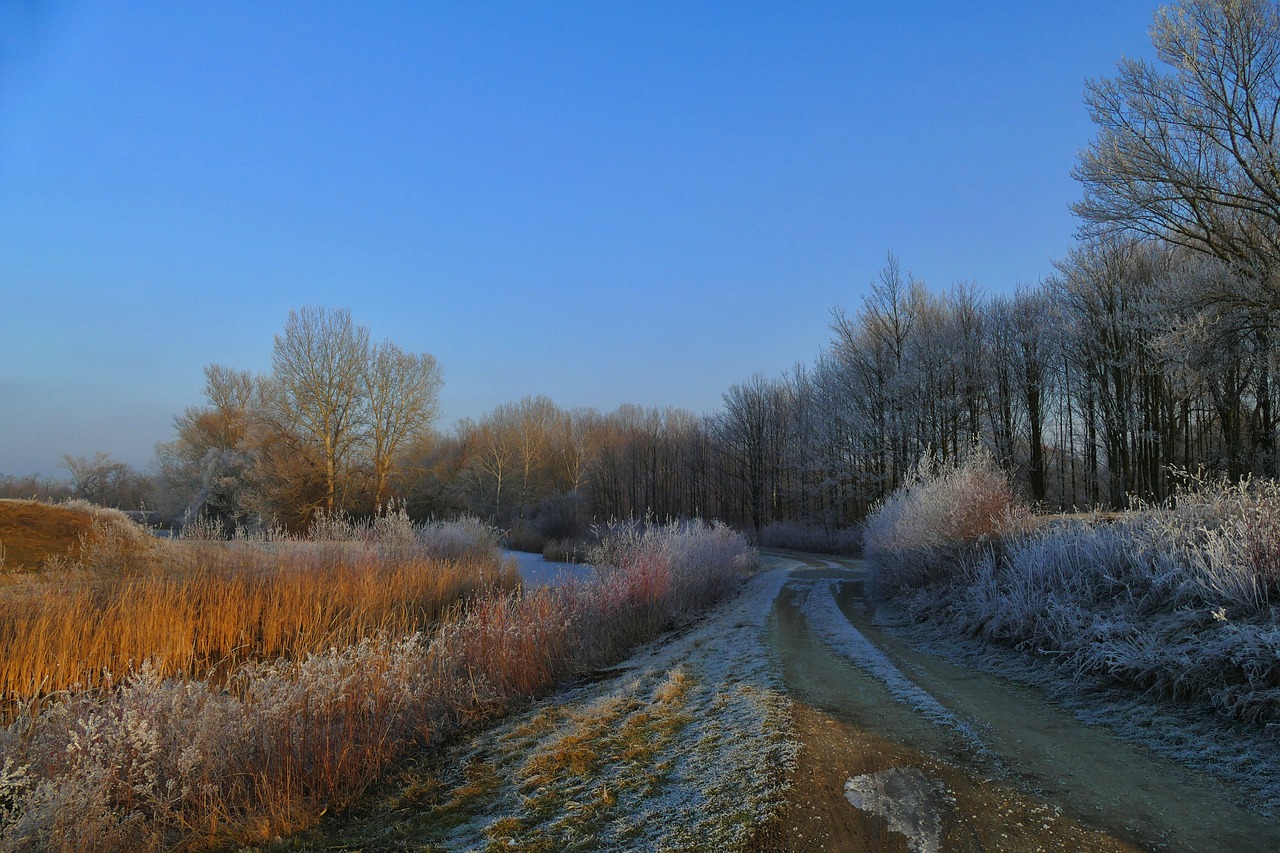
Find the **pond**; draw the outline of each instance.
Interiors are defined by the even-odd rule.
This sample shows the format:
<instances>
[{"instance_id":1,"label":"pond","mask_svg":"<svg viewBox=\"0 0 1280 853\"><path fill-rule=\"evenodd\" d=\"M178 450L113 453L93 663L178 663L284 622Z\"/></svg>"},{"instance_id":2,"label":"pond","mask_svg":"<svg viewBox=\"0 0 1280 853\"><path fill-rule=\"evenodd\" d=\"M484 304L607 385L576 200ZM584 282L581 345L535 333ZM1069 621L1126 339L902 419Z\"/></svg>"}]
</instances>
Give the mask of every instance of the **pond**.
<instances>
[{"instance_id":1,"label":"pond","mask_svg":"<svg viewBox=\"0 0 1280 853\"><path fill-rule=\"evenodd\" d=\"M575 563L547 561L541 554L515 551L503 549L502 553L503 557L512 559L517 562L520 575L525 585L530 587L549 586L557 586L571 579L582 580L589 580L594 572L591 566Z\"/></svg>"}]
</instances>

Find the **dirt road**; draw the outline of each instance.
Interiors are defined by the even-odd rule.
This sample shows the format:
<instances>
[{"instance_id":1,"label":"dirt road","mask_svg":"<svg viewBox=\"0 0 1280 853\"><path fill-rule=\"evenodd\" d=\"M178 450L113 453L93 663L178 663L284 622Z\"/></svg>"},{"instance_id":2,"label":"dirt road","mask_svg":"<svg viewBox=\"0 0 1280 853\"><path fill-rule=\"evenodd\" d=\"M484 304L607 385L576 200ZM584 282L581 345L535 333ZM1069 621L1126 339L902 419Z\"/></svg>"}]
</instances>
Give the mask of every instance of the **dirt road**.
<instances>
[{"instance_id":1,"label":"dirt road","mask_svg":"<svg viewBox=\"0 0 1280 853\"><path fill-rule=\"evenodd\" d=\"M860 561L776 554L768 559L789 572L766 631L781 667L786 690L796 703L795 723L802 750L782 818L759 839L757 850L1083 850L1280 851L1280 825L1240 807L1237 793L1220 781L1193 773L1143 748L1120 741L1104 728L1086 726L1027 687L915 652L884 630L899 620L867 594L868 568Z\"/></svg>"},{"instance_id":2,"label":"dirt road","mask_svg":"<svg viewBox=\"0 0 1280 853\"><path fill-rule=\"evenodd\" d=\"M290 839L282 849L460 851L820 851L1268 851L1280 850L1280 824L1239 808L1236 793L1220 781L1203 777L1076 719L1025 687L915 651L894 637L895 614L867 596L867 567L858 561L779 553L765 555L766 569L751 579L743 593L692 625L640 650L620 667L565 690L441 755L430 755L404 771L367 813L343 818L306 839Z\"/></svg>"}]
</instances>

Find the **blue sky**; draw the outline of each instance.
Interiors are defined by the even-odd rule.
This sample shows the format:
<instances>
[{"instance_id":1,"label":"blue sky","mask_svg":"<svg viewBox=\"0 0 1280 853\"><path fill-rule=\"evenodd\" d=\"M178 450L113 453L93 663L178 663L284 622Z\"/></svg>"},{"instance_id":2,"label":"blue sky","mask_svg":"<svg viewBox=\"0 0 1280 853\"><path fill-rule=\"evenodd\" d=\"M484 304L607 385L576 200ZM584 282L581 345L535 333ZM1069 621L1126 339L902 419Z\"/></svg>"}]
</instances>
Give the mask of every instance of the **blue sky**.
<instances>
[{"instance_id":1,"label":"blue sky","mask_svg":"<svg viewBox=\"0 0 1280 853\"><path fill-rule=\"evenodd\" d=\"M1075 154L1093 134L1081 97L1085 77L1110 74L1121 55L1146 55L1153 2L529 3L48 2L0 0L0 456L0 473L57 475L60 455L105 451L144 468L184 407L200 403L206 363L263 371L290 307L346 307L378 337L436 355L444 369L443 426L528 394L545 394L564 406L675 405L709 413L729 384L810 360L826 344L831 306L856 307L889 251L936 289L967 279L994 293L1046 276L1072 243Z\"/></svg>"}]
</instances>

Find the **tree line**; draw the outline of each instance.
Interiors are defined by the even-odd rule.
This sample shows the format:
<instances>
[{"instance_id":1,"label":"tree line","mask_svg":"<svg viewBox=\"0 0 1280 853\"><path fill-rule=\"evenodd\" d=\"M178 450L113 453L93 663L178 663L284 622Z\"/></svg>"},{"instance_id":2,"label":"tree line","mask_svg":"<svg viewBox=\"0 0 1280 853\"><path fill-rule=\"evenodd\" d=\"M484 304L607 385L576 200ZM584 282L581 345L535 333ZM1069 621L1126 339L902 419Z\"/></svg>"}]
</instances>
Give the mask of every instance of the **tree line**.
<instances>
[{"instance_id":1,"label":"tree line","mask_svg":"<svg viewBox=\"0 0 1280 853\"><path fill-rule=\"evenodd\" d=\"M528 522L552 536L569 535L594 519L713 516L757 532L775 522L798 522L836 529L855 524L908 477L921 456L950 459L981 444L1010 471L1022 492L1045 508L1122 507L1133 496L1157 501L1171 495L1184 471L1208 470L1232 477L1277 475L1278 412L1272 392L1280 367L1271 312L1257 305L1203 303L1204 293L1234 287L1231 266L1200 253L1147 238L1099 238L1081 244L1057 265L1056 274L1011 295L985 296L969 282L933 291L890 257L857 309L833 311L829 344L817 359L774 379L756 375L724 392L722 410L706 416L675 408L563 409L545 397L527 397L438 434L420 417L380 458L368 413L352 420L361 430L319 429L332 396L292 390L288 405L279 403L286 366L320 389L338 385L281 360L264 381L214 365L207 370L209 403L178 418L179 439L166 448L165 475L185 477L206 511L239 518L271 508L276 517L301 518L308 509L371 510L380 499L404 500L416 516L473 513L505 527ZM369 409L374 396L357 396L353 411Z\"/></svg>"}]
</instances>

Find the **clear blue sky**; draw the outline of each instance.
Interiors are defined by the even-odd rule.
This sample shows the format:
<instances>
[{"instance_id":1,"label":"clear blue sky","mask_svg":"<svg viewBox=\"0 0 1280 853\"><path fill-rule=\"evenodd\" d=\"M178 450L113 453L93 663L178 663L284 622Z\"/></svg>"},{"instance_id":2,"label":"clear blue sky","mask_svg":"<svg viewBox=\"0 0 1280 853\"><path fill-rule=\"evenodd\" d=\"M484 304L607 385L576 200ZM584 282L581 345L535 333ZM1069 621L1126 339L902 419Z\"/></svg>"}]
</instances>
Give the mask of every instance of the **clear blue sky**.
<instances>
[{"instance_id":1,"label":"clear blue sky","mask_svg":"<svg viewBox=\"0 0 1280 853\"><path fill-rule=\"evenodd\" d=\"M1121 55L1150 55L1147 32L1156 2L903 2L763 3L129 2L0 0L0 473L57 475L60 455L105 451L144 468L184 407L201 402L202 366L212 362L263 372L289 309L307 304L347 308L378 337L436 355L444 369L443 426L531 393L546 394L562 405L674 404L709 413L730 384L812 359L827 341L831 306L856 306L891 249L908 269L938 289L968 279L995 293L1045 275L1071 245L1074 155L1093 135L1081 98L1085 77L1110 74Z\"/></svg>"}]
</instances>

